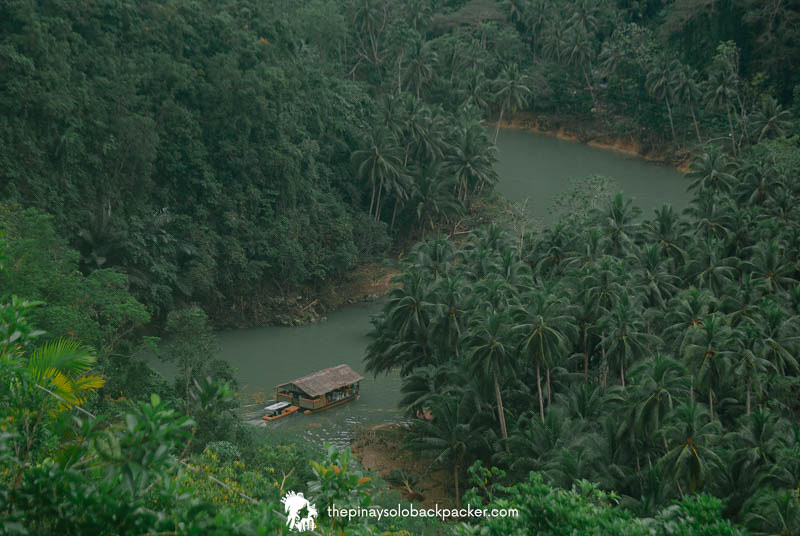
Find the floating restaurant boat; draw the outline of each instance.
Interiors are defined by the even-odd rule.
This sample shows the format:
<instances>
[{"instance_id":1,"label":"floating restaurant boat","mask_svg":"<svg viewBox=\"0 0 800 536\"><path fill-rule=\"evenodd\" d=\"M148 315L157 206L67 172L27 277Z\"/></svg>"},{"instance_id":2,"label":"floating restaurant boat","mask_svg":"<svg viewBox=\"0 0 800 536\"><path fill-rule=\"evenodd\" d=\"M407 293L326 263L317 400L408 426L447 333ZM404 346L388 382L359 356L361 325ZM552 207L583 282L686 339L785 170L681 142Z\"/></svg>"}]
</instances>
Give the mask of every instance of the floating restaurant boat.
<instances>
[{"instance_id":1,"label":"floating restaurant boat","mask_svg":"<svg viewBox=\"0 0 800 536\"><path fill-rule=\"evenodd\" d=\"M359 394L359 382L365 378L345 364L318 371L276 387L276 400L299 407L307 414L323 411L358 398Z\"/></svg>"},{"instance_id":2,"label":"floating restaurant boat","mask_svg":"<svg viewBox=\"0 0 800 536\"><path fill-rule=\"evenodd\" d=\"M264 420L270 422L292 414L299 410L299 406L292 405L287 402L277 402L264 408L268 413L261 418Z\"/></svg>"}]
</instances>

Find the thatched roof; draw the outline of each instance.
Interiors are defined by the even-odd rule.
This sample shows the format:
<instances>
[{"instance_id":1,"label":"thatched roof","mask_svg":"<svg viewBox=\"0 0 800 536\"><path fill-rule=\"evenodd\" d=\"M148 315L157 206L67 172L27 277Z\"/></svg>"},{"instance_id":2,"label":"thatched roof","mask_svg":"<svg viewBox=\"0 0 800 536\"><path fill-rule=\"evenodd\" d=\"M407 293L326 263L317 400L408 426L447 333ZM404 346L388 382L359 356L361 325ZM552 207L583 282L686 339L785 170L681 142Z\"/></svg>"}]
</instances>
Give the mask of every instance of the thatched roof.
<instances>
[{"instance_id":1,"label":"thatched roof","mask_svg":"<svg viewBox=\"0 0 800 536\"><path fill-rule=\"evenodd\" d=\"M364 378L348 366L343 364L338 366L318 371L308 375L278 386L279 388L292 385L312 397L318 396L339 388L349 385L364 379Z\"/></svg>"}]
</instances>

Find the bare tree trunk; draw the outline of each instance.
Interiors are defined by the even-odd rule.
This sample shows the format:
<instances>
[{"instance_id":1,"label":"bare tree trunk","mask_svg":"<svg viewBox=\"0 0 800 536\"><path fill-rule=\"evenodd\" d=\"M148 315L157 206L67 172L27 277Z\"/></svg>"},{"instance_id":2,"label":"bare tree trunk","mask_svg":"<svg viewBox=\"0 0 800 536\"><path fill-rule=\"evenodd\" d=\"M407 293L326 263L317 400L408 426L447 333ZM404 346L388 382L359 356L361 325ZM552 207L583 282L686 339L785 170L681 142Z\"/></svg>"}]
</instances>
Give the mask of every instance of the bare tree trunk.
<instances>
[{"instance_id":1,"label":"bare tree trunk","mask_svg":"<svg viewBox=\"0 0 800 536\"><path fill-rule=\"evenodd\" d=\"M668 97L665 92L665 103L667 108L673 140L675 142L677 142L677 139L675 131L672 112Z\"/></svg>"},{"instance_id":2,"label":"bare tree trunk","mask_svg":"<svg viewBox=\"0 0 800 536\"><path fill-rule=\"evenodd\" d=\"M586 71L584 66L582 64L581 68L588 88L595 108L597 107L597 103L593 87L590 82Z\"/></svg>"},{"instance_id":3,"label":"bare tree trunk","mask_svg":"<svg viewBox=\"0 0 800 536\"><path fill-rule=\"evenodd\" d=\"M382 185L383 187L382 181L379 185L378 191L377 204L375 208L375 220L379 222L381 209L381 205Z\"/></svg>"},{"instance_id":4,"label":"bare tree trunk","mask_svg":"<svg viewBox=\"0 0 800 536\"><path fill-rule=\"evenodd\" d=\"M186 413L187 417L190 413L189 406L190 395L189 397L189 387L192 367L190 366L184 370L185 378L185 389L184 396L186 397L185 408Z\"/></svg>"},{"instance_id":5,"label":"bare tree trunk","mask_svg":"<svg viewBox=\"0 0 800 536\"><path fill-rule=\"evenodd\" d=\"M730 108L730 102L728 106L728 111L729 131L734 158L737 156L737 150L735 136L733 130L731 113Z\"/></svg>"},{"instance_id":6,"label":"bare tree trunk","mask_svg":"<svg viewBox=\"0 0 800 536\"><path fill-rule=\"evenodd\" d=\"M402 93L401 72L402 53L398 56L398 95Z\"/></svg>"},{"instance_id":7,"label":"bare tree trunk","mask_svg":"<svg viewBox=\"0 0 800 536\"><path fill-rule=\"evenodd\" d=\"M551 392L550 371L550 367L546 367L546 380L547 396L547 400L548 408L552 405L551 396Z\"/></svg>"},{"instance_id":8,"label":"bare tree trunk","mask_svg":"<svg viewBox=\"0 0 800 536\"><path fill-rule=\"evenodd\" d=\"M501 394L500 388L497 376L495 373L494 378L495 390L498 406L498 414L500 425L502 438L507 439L508 437L506 424Z\"/></svg>"},{"instance_id":9,"label":"bare tree trunk","mask_svg":"<svg viewBox=\"0 0 800 536\"><path fill-rule=\"evenodd\" d=\"M589 360L588 337L588 329L584 329L584 369L585 381L588 382L589 378L588 374L589 366Z\"/></svg>"},{"instance_id":10,"label":"bare tree trunk","mask_svg":"<svg viewBox=\"0 0 800 536\"><path fill-rule=\"evenodd\" d=\"M751 412L751 377L748 376L747 380L746 395L746 415L750 416Z\"/></svg>"},{"instance_id":11,"label":"bare tree trunk","mask_svg":"<svg viewBox=\"0 0 800 536\"><path fill-rule=\"evenodd\" d=\"M456 508L460 508L460 501L461 503L459 484L459 468L457 462L453 468L454 478L455 496L456 504Z\"/></svg>"},{"instance_id":12,"label":"bare tree trunk","mask_svg":"<svg viewBox=\"0 0 800 536\"><path fill-rule=\"evenodd\" d=\"M503 116L504 112L504 105L501 105L501 108L499 116L496 127L496 130L494 138L494 142L496 146L496 144L499 133L499 131Z\"/></svg>"},{"instance_id":13,"label":"bare tree trunk","mask_svg":"<svg viewBox=\"0 0 800 536\"><path fill-rule=\"evenodd\" d=\"M690 104L690 109L693 121L698 139L699 145L703 143L699 128L699 125L697 121L695 113L693 104Z\"/></svg>"},{"instance_id":14,"label":"bare tree trunk","mask_svg":"<svg viewBox=\"0 0 800 536\"><path fill-rule=\"evenodd\" d=\"M397 211L399 200L400 199L396 199L395 201L393 213L391 223L390 229L394 228L395 219Z\"/></svg>"},{"instance_id":15,"label":"bare tree trunk","mask_svg":"<svg viewBox=\"0 0 800 536\"><path fill-rule=\"evenodd\" d=\"M603 369L601 382L602 390L605 391L607 384L607 375L608 371L606 354L605 350L604 341L605 337L605 333L603 330L601 337L602 337L601 344L601 351L602 365Z\"/></svg>"},{"instance_id":16,"label":"bare tree trunk","mask_svg":"<svg viewBox=\"0 0 800 536\"><path fill-rule=\"evenodd\" d=\"M542 391L541 385L540 364L538 358L536 364L537 383L538 397L539 401L540 417L543 424L545 419L544 414L544 409Z\"/></svg>"},{"instance_id":17,"label":"bare tree trunk","mask_svg":"<svg viewBox=\"0 0 800 536\"><path fill-rule=\"evenodd\" d=\"M371 199L369 211L369 216L372 217L373 215L373 208L375 197L375 185L373 181L372 188Z\"/></svg>"},{"instance_id":18,"label":"bare tree trunk","mask_svg":"<svg viewBox=\"0 0 800 536\"><path fill-rule=\"evenodd\" d=\"M713 390L709 388L709 397L710 417L710 421L713 422L714 418L713 396Z\"/></svg>"}]
</instances>

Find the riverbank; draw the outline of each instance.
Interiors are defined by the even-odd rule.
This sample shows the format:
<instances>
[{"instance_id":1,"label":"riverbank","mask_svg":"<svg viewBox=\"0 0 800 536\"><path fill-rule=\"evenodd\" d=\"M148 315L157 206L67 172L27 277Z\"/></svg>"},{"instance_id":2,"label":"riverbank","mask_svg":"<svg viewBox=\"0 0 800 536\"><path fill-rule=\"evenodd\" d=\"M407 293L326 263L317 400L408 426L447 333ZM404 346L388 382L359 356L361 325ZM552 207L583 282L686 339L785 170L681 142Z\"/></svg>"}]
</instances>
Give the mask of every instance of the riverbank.
<instances>
[{"instance_id":1,"label":"riverbank","mask_svg":"<svg viewBox=\"0 0 800 536\"><path fill-rule=\"evenodd\" d=\"M539 115L529 112L518 112L502 120L499 128L518 130L555 137L560 140L580 143L605 150L642 158L649 161L670 166L682 173L687 173L692 155L688 152L677 152L664 146L658 147L643 143L631 135L617 135L609 133L600 126L592 123L560 119L548 116ZM497 127L497 121L486 121L488 126Z\"/></svg>"},{"instance_id":2,"label":"riverbank","mask_svg":"<svg viewBox=\"0 0 800 536\"><path fill-rule=\"evenodd\" d=\"M330 283L320 291L315 293L308 292L305 297L302 293L295 297L273 297L268 300L268 306L271 313L271 321L261 323L258 325L271 325L294 326L319 322L327 319L327 314L349 304L374 301L387 294L393 287L391 279L401 271L397 268L377 261L359 265L344 274L339 280Z\"/></svg>"},{"instance_id":3,"label":"riverbank","mask_svg":"<svg viewBox=\"0 0 800 536\"><path fill-rule=\"evenodd\" d=\"M408 422L376 426L360 431L351 443L351 451L363 468L378 474L395 490L401 493L406 500L411 500L423 507L454 507L452 488L452 476L449 470L436 464L431 457L412 452L405 448L405 439L408 432Z\"/></svg>"}]
</instances>

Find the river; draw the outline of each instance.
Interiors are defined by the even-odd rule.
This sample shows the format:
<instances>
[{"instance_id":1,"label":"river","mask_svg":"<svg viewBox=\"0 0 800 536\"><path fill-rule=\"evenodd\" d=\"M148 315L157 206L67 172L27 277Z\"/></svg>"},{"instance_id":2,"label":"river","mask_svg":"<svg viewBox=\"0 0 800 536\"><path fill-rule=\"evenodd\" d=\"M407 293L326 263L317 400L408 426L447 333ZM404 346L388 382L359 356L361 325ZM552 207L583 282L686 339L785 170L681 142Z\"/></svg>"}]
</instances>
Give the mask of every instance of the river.
<instances>
[{"instance_id":1,"label":"river","mask_svg":"<svg viewBox=\"0 0 800 536\"><path fill-rule=\"evenodd\" d=\"M675 170L637 158L544 135L512 130L501 130L498 142L498 191L512 201L528 200L528 209L534 218L545 221L554 196L569 187L569 179L594 174L614 177L621 191L630 196L649 214L666 202L683 208L688 202L683 176ZM379 313L381 303L351 305L329 315L327 322L302 327L271 327L219 332L223 358L232 364L241 383L240 391L251 405L245 415L251 422L262 424L260 411L275 385L330 366L345 363L364 374L363 358L368 339L371 315ZM265 425L266 430L280 430L298 432L314 442L328 441L340 445L348 444L357 428L398 421L402 416L397 409L400 381L396 374L374 378L370 375L362 382L361 396L357 401L314 415L297 414Z\"/></svg>"}]
</instances>

